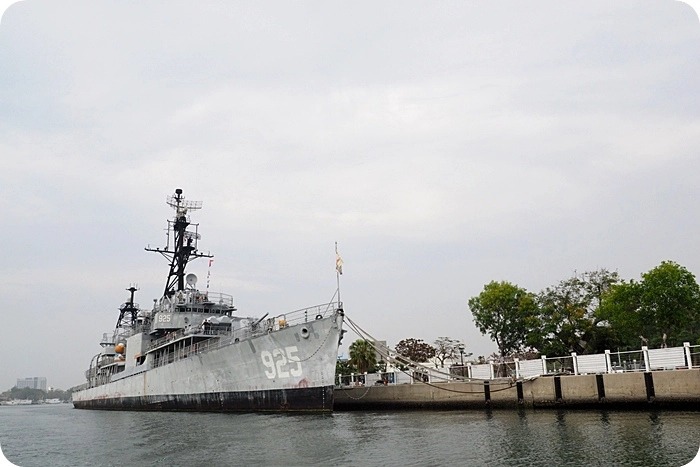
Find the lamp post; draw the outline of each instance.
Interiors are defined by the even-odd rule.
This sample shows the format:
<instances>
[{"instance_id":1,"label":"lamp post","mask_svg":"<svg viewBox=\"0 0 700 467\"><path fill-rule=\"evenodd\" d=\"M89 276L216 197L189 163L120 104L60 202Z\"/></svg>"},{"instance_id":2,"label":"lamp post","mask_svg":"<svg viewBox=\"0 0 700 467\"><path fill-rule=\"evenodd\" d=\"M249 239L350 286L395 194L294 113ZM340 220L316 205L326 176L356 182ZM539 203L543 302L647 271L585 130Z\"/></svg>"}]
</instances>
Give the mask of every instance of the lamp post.
<instances>
[{"instance_id":1,"label":"lamp post","mask_svg":"<svg viewBox=\"0 0 700 467\"><path fill-rule=\"evenodd\" d=\"M464 352L465 348L464 344L460 343L458 346L459 352L460 352L461 364L461 370L460 372L463 377L464 375Z\"/></svg>"}]
</instances>

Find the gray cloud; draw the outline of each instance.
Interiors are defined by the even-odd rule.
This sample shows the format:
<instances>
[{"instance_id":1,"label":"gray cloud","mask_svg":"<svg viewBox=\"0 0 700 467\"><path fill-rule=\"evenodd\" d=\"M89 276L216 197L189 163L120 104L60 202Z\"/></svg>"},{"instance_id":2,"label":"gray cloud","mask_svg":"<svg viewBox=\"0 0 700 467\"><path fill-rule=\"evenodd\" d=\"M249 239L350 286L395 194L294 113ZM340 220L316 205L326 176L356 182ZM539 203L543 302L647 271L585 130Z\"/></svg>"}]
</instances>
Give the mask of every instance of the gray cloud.
<instances>
[{"instance_id":1,"label":"gray cloud","mask_svg":"<svg viewBox=\"0 0 700 467\"><path fill-rule=\"evenodd\" d=\"M27 355L26 360L2 358L0 388L10 387L19 376L46 375L50 384L64 388L78 384L102 334L112 328L129 283L139 282L138 299L145 308L161 292L166 268L159 257L146 255L143 246L164 243L165 196L180 186L190 199L201 199L202 246L216 254L210 287L235 294L242 314L280 313L330 299L335 289L333 245L338 240L346 264L341 290L349 316L390 345L407 336L431 340L444 335L463 340L475 355L487 355L496 348L474 328L466 303L490 280L508 280L536 292L578 271L608 267L631 279L669 258L698 271L696 150L700 137L697 83L699 56L697 15L683 3L591 2L577 6L548 2L445 2L430 6L420 2L299 3L219 2L43 2L24 0L5 11L0 28L0 193L5 201L4 260L0 265L0 293L7 299L0 336L0 355ZM206 265L194 263L193 271L206 276Z\"/></svg>"}]
</instances>

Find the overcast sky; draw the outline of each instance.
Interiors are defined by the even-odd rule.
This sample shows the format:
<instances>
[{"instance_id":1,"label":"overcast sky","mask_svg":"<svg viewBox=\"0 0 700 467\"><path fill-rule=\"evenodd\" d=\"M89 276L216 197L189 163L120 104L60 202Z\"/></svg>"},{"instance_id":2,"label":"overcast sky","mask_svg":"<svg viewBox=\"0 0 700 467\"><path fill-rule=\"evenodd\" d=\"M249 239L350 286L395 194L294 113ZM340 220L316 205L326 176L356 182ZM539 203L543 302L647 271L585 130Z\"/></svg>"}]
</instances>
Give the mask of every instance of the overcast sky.
<instances>
[{"instance_id":1,"label":"overcast sky","mask_svg":"<svg viewBox=\"0 0 700 467\"><path fill-rule=\"evenodd\" d=\"M507 280L536 293L578 272L609 268L632 280L668 259L700 274L698 149L700 145L700 24L693 8L677 1L554 2L284 1L22 1L7 7L0 23L0 184L4 222L1 231L4 257L0 265L0 390L11 388L19 377L46 376L49 385L65 389L80 383L103 334L112 330L130 284L138 283L137 301L147 309L163 290L168 267L163 258L142 248L164 245L166 220L173 214L164 199L181 187L187 199L203 201L203 209L191 215L200 225L201 249L215 254L209 289L234 294L240 315L277 314L329 301L335 292L334 241L345 262L341 291L347 315L374 336L392 345L409 336L431 342L442 335L462 340L474 355L489 355L497 346L476 329L466 302L492 280ZM198 260L190 268L205 281L207 261ZM343 347L358 337L349 333Z\"/></svg>"}]
</instances>

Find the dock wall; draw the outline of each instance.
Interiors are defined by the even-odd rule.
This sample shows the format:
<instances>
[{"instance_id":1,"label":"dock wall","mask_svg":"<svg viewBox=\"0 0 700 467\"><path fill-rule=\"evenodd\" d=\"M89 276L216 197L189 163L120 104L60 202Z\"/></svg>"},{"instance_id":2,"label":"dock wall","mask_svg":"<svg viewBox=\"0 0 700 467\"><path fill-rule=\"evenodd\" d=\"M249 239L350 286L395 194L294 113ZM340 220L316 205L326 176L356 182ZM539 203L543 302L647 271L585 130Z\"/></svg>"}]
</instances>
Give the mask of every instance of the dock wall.
<instances>
[{"instance_id":1,"label":"dock wall","mask_svg":"<svg viewBox=\"0 0 700 467\"><path fill-rule=\"evenodd\" d=\"M624 408L666 408L690 410L700 410L700 368L679 370L581 375L541 376L518 381L510 379L476 380L465 382L450 382L385 385L374 385L358 387L337 387L334 392L334 410L430 409L443 409L540 407L577 408L595 407Z\"/></svg>"}]
</instances>

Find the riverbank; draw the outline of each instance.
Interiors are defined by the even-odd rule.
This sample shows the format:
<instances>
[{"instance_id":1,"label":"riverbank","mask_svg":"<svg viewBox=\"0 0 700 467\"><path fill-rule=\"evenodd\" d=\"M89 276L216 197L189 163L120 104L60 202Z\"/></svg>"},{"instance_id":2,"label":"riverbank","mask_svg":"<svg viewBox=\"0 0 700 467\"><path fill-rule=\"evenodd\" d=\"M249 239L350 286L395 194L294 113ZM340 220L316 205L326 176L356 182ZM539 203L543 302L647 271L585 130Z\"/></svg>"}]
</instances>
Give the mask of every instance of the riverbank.
<instances>
[{"instance_id":1,"label":"riverbank","mask_svg":"<svg viewBox=\"0 0 700 467\"><path fill-rule=\"evenodd\" d=\"M618 408L625 409L654 408L692 410L700 410L700 368L675 370L582 375L540 376L525 380L499 379L427 383L418 381L408 384L337 387L334 393L334 411L402 409L459 409L491 407L496 408L541 407L574 408Z\"/></svg>"}]
</instances>

